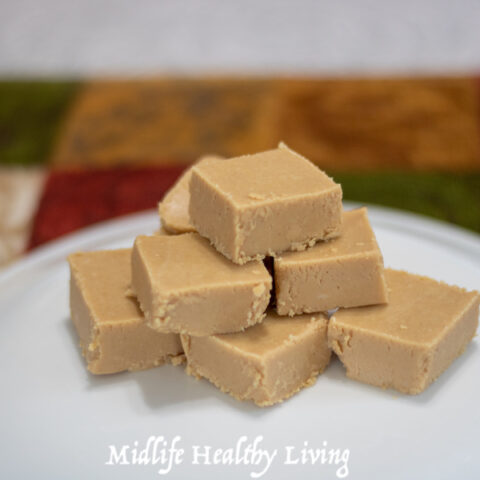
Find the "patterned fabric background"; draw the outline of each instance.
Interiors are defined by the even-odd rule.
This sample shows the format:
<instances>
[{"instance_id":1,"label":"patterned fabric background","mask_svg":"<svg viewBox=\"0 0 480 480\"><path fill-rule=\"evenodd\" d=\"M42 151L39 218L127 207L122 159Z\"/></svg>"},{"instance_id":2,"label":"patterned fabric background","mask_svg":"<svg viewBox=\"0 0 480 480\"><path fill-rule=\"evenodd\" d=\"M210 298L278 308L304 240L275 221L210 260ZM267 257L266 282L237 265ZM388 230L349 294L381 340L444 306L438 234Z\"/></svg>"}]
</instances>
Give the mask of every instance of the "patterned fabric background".
<instances>
[{"instance_id":1,"label":"patterned fabric background","mask_svg":"<svg viewBox=\"0 0 480 480\"><path fill-rule=\"evenodd\" d=\"M154 207L185 167L205 153L233 156L268 149L283 141L309 158L343 184L345 199L390 206L428 215L480 232L480 81L473 77L383 79L241 78L171 78L130 81L58 82L0 81L0 265L4 265L25 251L82 227L116 216Z\"/></svg>"}]
</instances>

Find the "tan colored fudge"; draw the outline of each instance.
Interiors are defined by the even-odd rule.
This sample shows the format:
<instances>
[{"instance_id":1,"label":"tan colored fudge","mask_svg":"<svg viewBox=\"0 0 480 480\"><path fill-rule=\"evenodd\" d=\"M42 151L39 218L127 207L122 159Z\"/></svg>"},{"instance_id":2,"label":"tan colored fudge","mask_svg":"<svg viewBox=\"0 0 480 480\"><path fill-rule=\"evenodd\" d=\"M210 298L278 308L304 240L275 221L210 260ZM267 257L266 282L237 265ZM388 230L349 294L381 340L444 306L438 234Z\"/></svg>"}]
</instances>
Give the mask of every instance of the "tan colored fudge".
<instances>
[{"instance_id":1,"label":"tan colored fudge","mask_svg":"<svg viewBox=\"0 0 480 480\"><path fill-rule=\"evenodd\" d=\"M386 279L390 291L388 304L339 310L330 320L328 332L330 346L339 357L346 368L347 377L384 388L393 388L406 394L418 394L424 390L463 352L475 333L478 325L479 304L480 296L478 292L471 292L424 277L400 271L386 269Z\"/></svg>"},{"instance_id":2,"label":"tan colored fudge","mask_svg":"<svg viewBox=\"0 0 480 480\"><path fill-rule=\"evenodd\" d=\"M302 250L318 241L338 236L341 224L342 200L342 188L308 160L281 144L277 149L226 160L208 160L193 167L190 188L191 199L189 211L192 224L201 235L209 239L218 250L235 263L242 264L254 259L259 259L288 250Z\"/></svg>"},{"instance_id":3,"label":"tan colored fudge","mask_svg":"<svg viewBox=\"0 0 480 480\"><path fill-rule=\"evenodd\" d=\"M286 252L274 259L274 270L277 313L281 315L292 315L308 312L326 311L338 307L350 307L386 303L388 297L384 274L383 259L368 219L366 207L343 213L342 232L341 237L325 242L321 242L302 252Z\"/></svg>"},{"instance_id":4,"label":"tan colored fudge","mask_svg":"<svg viewBox=\"0 0 480 480\"><path fill-rule=\"evenodd\" d=\"M187 233L182 235L168 236L157 235L137 237L132 254L132 288L138 299L148 325L159 332L186 333L199 336L240 331L263 320L269 302L272 280L263 263L259 261L243 266L235 265L216 251L207 240L196 233Z\"/></svg>"},{"instance_id":5,"label":"tan colored fudge","mask_svg":"<svg viewBox=\"0 0 480 480\"><path fill-rule=\"evenodd\" d=\"M282 401L296 393L304 387L312 385L317 377L329 363L331 353L327 343L327 319L322 314L298 316L293 318L277 316L273 311L269 311L265 320L260 324L239 333L206 337L181 336L187 359L187 372L197 377L205 377L220 389L240 400L253 400L258 406L268 406Z\"/></svg>"},{"instance_id":6,"label":"tan colored fudge","mask_svg":"<svg viewBox=\"0 0 480 480\"><path fill-rule=\"evenodd\" d=\"M68 257L71 271L70 292L70 302L71 318L78 334L83 355L86 359L88 370L95 374L103 374L119 372L125 370L140 370L160 365L171 359L175 362L179 360L179 355L183 352L179 336L175 334L161 334L153 331L145 325L144 319L136 301L124 295L131 281L130 259L131 249L77 253Z\"/></svg>"},{"instance_id":7,"label":"tan colored fudge","mask_svg":"<svg viewBox=\"0 0 480 480\"><path fill-rule=\"evenodd\" d=\"M162 225L158 230L153 233L155 235L171 235L171 233L166 230Z\"/></svg>"},{"instance_id":8,"label":"tan colored fudge","mask_svg":"<svg viewBox=\"0 0 480 480\"><path fill-rule=\"evenodd\" d=\"M190 195L189 186L191 175L191 167L184 172L173 186L165 195L163 199L158 206L159 215L161 219L162 225L169 234L177 234L196 231L190 221L189 210ZM200 165L208 159L222 159L218 156L210 155L202 158L196 163Z\"/></svg>"}]
</instances>

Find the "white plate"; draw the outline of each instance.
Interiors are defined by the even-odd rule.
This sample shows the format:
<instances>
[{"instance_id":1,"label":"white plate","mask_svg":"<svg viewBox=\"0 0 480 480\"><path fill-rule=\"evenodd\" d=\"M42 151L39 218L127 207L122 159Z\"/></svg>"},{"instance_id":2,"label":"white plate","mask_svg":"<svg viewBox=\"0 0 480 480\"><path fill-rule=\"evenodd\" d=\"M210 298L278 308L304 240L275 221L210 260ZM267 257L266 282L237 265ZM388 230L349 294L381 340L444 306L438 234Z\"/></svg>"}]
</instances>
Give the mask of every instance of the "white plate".
<instances>
[{"instance_id":1,"label":"white plate","mask_svg":"<svg viewBox=\"0 0 480 480\"><path fill-rule=\"evenodd\" d=\"M340 459L337 465L320 460L315 464L286 465L286 447L294 446L295 460L305 443L314 448L349 450L348 478L429 479L480 478L478 452L480 423L479 388L480 357L477 339L436 383L420 396L405 396L348 380L339 362L335 360L313 387L306 389L281 405L264 409L236 401L220 392L206 381L196 381L184 373L181 367L166 366L148 371L96 377L87 373L77 347L77 340L69 320L67 254L74 251L131 245L134 235L153 232L158 226L157 214L149 212L106 223L70 236L41 248L0 274L0 358L1 380L0 403L0 478L76 479L95 478L162 478L158 471L167 465L105 465L111 456L109 446L138 445L142 449L150 436L165 438L170 443L176 435L182 437L177 446L185 450L180 463L173 466L166 478L256 478L249 475L265 469L265 458L258 464L193 464L193 445L229 450L245 435L249 443L259 436L263 437L256 447L278 453L262 478L336 478L344 462ZM370 216L387 265L427 275L471 289L480 289L480 241L478 236L432 220L371 206Z\"/></svg>"}]
</instances>

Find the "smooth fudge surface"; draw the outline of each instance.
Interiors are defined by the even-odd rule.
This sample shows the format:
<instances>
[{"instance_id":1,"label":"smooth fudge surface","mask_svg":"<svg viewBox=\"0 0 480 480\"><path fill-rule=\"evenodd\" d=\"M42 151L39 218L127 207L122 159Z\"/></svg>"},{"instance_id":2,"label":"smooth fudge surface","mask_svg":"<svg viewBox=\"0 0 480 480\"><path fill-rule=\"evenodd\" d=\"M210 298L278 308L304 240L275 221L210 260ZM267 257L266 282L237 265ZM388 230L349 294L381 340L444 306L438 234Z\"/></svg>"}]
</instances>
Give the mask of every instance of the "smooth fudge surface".
<instances>
[{"instance_id":1,"label":"smooth fudge surface","mask_svg":"<svg viewBox=\"0 0 480 480\"><path fill-rule=\"evenodd\" d=\"M386 278L389 289L389 304L338 310L330 319L328 331L329 343L346 368L348 377L384 388L393 388L406 394L418 394L430 385L464 350L477 331L480 294L474 291L470 292L429 278L386 268Z\"/></svg>"},{"instance_id":2,"label":"smooth fudge surface","mask_svg":"<svg viewBox=\"0 0 480 480\"><path fill-rule=\"evenodd\" d=\"M159 215L161 219L163 228L169 233L173 234L177 234L196 231L190 221L189 208L190 197L189 186L191 175L191 167L184 172L172 187L165 195L163 199L158 206ZM210 155L201 158L196 165L200 165L208 159L221 159L221 157Z\"/></svg>"},{"instance_id":3,"label":"smooth fudge surface","mask_svg":"<svg viewBox=\"0 0 480 480\"><path fill-rule=\"evenodd\" d=\"M240 266L231 262L213 248L208 241L195 232L172 236L139 236L135 241L132 256L132 288L139 301L148 325L159 332L185 333L200 336L240 331L263 320L270 298L272 280L263 263L259 261Z\"/></svg>"},{"instance_id":4,"label":"smooth fudge surface","mask_svg":"<svg viewBox=\"0 0 480 480\"><path fill-rule=\"evenodd\" d=\"M183 352L178 334L161 334L153 331L145 325L144 319L136 301L126 296L126 292L131 282L130 249L76 253L68 257L71 271L70 290L70 300L71 318L78 334L83 355L86 359L88 370L95 374L103 374L119 372L125 370L138 370L160 365L170 359L175 362Z\"/></svg>"},{"instance_id":5,"label":"smooth fudge surface","mask_svg":"<svg viewBox=\"0 0 480 480\"><path fill-rule=\"evenodd\" d=\"M190 183L190 202L189 211L192 224L201 235L209 239L215 248L234 262L239 264L277 254L287 250L302 250L318 241L339 236L342 213L342 188L308 160L281 144L277 149L225 160L208 160L193 167Z\"/></svg>"},{"instance_id":6,"label":"smooth fudge surface","mask_svg":"<svg viewBox=\"0 0 480 480\"><path fill-rule=\"evenodd\" d=\"M327 343L327 318L321 314L291 317L279 317L274 311L269 311L265 320L259 324L239 333L205 337L181 336L187 359L187 372L197 377L205 377L221 390L240 400L251 400L260 406L267 406L283 401L305 387L313 384L318 376L329 363L331 353Z\"/></svg>"},{"instance_id":7,"label":"smooth fudge surface","mask_svg":"<svg viewBox=\"0 0 480 480\"><path fill-rule=\"evenodd\" d=\"M326 242L320 242L303 252L286 252L274 259L275 292L277 313L281 315L293 315L308 312L325 311L339 307L350 307L386 303L388 296L384 275L383 258L367 216L367 208L361 208L343 213L341 236Z\"/></svg>"}]
</instances>

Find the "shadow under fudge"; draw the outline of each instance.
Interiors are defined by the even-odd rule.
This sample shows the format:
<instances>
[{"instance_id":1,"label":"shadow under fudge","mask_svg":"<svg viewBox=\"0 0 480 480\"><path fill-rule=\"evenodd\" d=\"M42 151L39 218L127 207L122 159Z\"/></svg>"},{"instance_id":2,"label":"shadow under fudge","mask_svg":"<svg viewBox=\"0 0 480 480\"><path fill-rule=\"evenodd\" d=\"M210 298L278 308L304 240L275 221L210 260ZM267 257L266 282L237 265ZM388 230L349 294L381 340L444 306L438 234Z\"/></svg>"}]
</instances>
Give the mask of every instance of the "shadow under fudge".
<instances>
[{"instance_id":1,"label":"shadow under fudge","mask_svg":"<svg viewBox=\"0 0 480 480\"><path fill-rule=\"evenodd\" d=\"M184 373L184 365L176 366L167 364L154 368L132 372L125 371L111 374L98 376L91 373L84 367L85 360L82 355L78 342L78 337L70 317L66 317L62 322L65 327L65 331L76 353L78 367L84 372L87 382L87 389L105 389L130 382L136 382L140 388L141 393L146 405L153 410L159 409L175 404L175 405L200 401L209 398L215 398L244 413L254 417L262 417L274 409L260 409L250 402L239 402L233 398L223 393L210 383L202 379L198 380ZM166 385L173 386L175 388L165 388Z\"/></svg>"}]
</instances>

